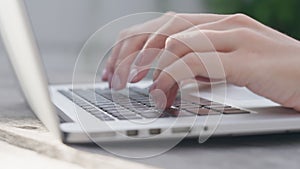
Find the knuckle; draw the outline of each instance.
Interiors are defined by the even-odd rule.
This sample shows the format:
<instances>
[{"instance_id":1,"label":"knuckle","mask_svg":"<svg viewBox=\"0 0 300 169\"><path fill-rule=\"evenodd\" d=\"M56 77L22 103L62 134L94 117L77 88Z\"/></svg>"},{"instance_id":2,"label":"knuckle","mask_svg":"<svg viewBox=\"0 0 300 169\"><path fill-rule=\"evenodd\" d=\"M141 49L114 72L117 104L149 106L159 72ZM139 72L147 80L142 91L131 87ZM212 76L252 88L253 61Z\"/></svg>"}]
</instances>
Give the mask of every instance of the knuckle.
<instances>
[{"instance_id":1,"label":"knuckle","mask_svg":"<svg viewBox=\"0 0 300 169\"><path fill-rule=\"evenodd\" d=\"M246 15L241 13L236 13L238 14L230 15L226 20L227 22L237 24L241 24L243 25L249 23L251 19L250 18L250 17Z\"/></svg>"},{"instance_id":2,"label":"knuckle","mask_svg":"<svg viewBox=\"0 0 300 169\"><path fill-rule=\"evenodd\" d=\"M163 16L172 16L177 15L177 13L172 11L170 11L166 12Z\"/></svg>"},{"instance_id":3,"label":"knuckle","mask_svg":"<svg viewBox=\"0 0 300 169\"><path fill-rule=\"evenodd\" d=\"M170 16L171 14L171 16L176 14L177 13L173 11L169 11L167 12L163 15L167 15Z\"/></svg>"},{"instance_id":4,"label":"knuckle","mask_svg":"<svg viewBox=\"0 0 300 169\"><path fill-rule=\"evenodd\" d=\"M180 47L182 44L179 37L175 35L173 35L169 37L166 39L165 45L168 50L175 50L175 49Z\"/></svg>"},{"instance_id":5,"label":"knuckle","mask_svg":"<svg viewBox=\"0 0 300 169\"><path fill-rule=\"evenodd\" d=\"M123 30L119 33L119 34L118 38L120 42L123 42L127 40L130 36L130 34L131 34L129 29L125 29Z\"/></svg>"},{"instance_id":6,"label":"knuckle","mask_svg":"<svg viewBox=\"0 0 300 169\"><path fill-rule=\"evenodd\" d=\"M160 18L159 16L159 19L164 21L167 20L168 20L168 22L174 21L173 20L176 15L178 15L174 12L168 12L164 13Z\"/></svg>"},{"instance_id":7,"label":"knuckle","mask_svg":"<svg viewBox=\"0 0 300 169\"><path fill-rule=\"evenodd\" d=\"M169 21L168 19L167 24L169 29L173 29L174 25L184 24L184 19L182 18L182 14L179 14L175 13L171 15L169 15Z\"/></svg>"},{"instance_id":8,"label":"knuckle","mask_svg":"<svg viewBox=\"0 0 300 169\"><path fill-rule=\"evenodd\" d=\"M168 22L168 26L170 30L176 30L175 27L178 26L190 26L188 27L194 26L184 14L176 14L172 15L172 16Z\"/></svg>"},{"instance_id":9,"label":"knuckle","mask_svg":"<svg viewBox=\"0 0 300 169\"><path fill-rule=\"evenodd\" d=\"M163 48L165 44L166 38L168 38L164 35L158 34L153 37L149 38L147 42L147 47L146 45L147 49L149 46L150 48L153 47Z\"/></svg>"},{"instance_id":10,"label":"knuckle","mask_svg":"<svg viewBox=\"0 0 300 169\"><path fill-rule=\"evenodd\" d=\"M182 15L182 14L175 13L174 15L173 13L173 18L176 19L180 18Z\"/></svg>"},{"instance_id":11,"label":"knuckle","mask_svg":"<svg viewBox=\"0 0 300 169\"><path fill-rule=\"evenodd\" d=\"M233 15L232 16L238 19L243 19L241 20L246 19L250 18L246 15L242 13L238 13Z\"/></svg>"},{"instance_id":12,"label":"knuckle","mask_svg":"<svg viewBox=\"0 0 300 169\"><path fill-rule=\"evenodd\" d=\"M129 29L125 29L121 31L120 30L119 37L123 38L127 36L129 33Z\"/></svg>"},{"instance_id":13,"label":"knuckle","mask_svg":"<svg viewBox=\"0 0 300 169\"><path fill-rule=\"evenodd\" d=\"M164 27L166 28L164 29L168 28L168 29L172 28L172 26L176 25L177 20L178 20L176 16L178 15L176 13L175 15L169 16L169 19L166 23Z\"/></svg>"},{"instance_id":14,"label":"knuckle","mask_svg":"<svg viewBox=\"0 0 300 169\"><path fill-rule=\"evenodd\" d=\"M246 15L241 13L239 13L232 15L231 18L232 19L236 21L241 21L248 20L250 17Z\"/></svg>"},{"instance_id":15,"label":"knuckle","mask_svg":"<svg viewBox=\"0 0 300 169\"><path fill-rule=\"evenodd\" d=\"M138 32L131 28L132 29L126 29L120 32L119 35L119 43L122 42L124 43L129 42L134 44L132 45L136 45L138 46L144 44L147 39L148 36L145 36L145 34L141 33Z\"/></svg>"},{"instance_id":16,"label":"knuckle","mask_svg":"<svg viewBox=\"0 0 300 169\"><path fill-rule=\"evenodd\" d=\"M135 28L135 26L133 26L122 30L119 34L119 38L124 39L130 38L133 37L138 34L138 33Z\"/></svg>"}]
</instances>

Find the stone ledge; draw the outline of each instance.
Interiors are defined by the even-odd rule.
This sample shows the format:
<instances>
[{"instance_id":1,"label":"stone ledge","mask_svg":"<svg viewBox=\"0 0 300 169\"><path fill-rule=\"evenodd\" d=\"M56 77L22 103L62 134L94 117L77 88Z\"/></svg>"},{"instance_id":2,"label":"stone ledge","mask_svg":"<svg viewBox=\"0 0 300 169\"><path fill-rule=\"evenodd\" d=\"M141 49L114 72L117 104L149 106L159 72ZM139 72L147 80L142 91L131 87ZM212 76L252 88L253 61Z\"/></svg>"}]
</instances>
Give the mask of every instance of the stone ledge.
<instances>
[{"instance_id":1,"label":"stone ledge","mask_svg":"<svg viewBox=\"0 0 300 169\"><path fill-rule=\"evenodd\" d=\"M42 155L73 164L75 164L81 167L91 169L101 168L110 169L119 169L123 168L138 169L153 169L154 167L149 166L112 157L89 153L74 149L62 143L58 140L55 140L51 135L41 124L38 120L26 121L28 122L22 120L18 121L7 121L2 119L2 122L0 122L0 139L10 144L26 149L34 151Z\"/></svg>"}]
</instances>

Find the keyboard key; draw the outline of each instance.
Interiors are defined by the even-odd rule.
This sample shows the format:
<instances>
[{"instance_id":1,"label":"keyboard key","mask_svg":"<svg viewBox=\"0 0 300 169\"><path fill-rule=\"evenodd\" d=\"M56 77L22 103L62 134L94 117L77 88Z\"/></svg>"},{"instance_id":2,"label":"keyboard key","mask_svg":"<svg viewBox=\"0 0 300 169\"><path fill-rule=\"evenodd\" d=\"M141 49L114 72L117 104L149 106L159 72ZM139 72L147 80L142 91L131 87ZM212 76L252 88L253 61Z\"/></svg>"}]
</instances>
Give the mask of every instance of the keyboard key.
<instances>
[{"instance_id":1,"label":"keyboard key","mask_svg":"<svg viewBox=\"0 0 300 169\"><path fill-rule=\"evenodd\" d=\"M194 113L198 115L218 115L222 113L209 109L203 108L192 108L190 109L185 109L188 111Z\"/></svg>"},{"instance_id":2,"label":"keyboard key","mask_svg":"<svg viewBox=\"0 0 300 169\"><path fill-rule=\"evenodd\" d=\"M113 118L106 115L94 115L94 116L103 121L110 121L115 120Z\"/></svg>"},{"instance_id":3,"label":"keyboard key","mask_svg":"<svg viewBox=\"0 0 300 169\"><path fill-rule=\"evenodd\" d=\"M141 117L135 116L121 116L123 117L118 117L119 120L128 120L141 119Z\"/></svg>"},{"instance_id":4,"label":"keyboard key","mask_svg":"<svg viewBox=\"0 0 300 169\"><path fill-rule=\"evenodd\" d=\"M238 109L227 109L229 110L225 110L224 109L223 114L248 114L251 112L247 111Z\"/></svg>"},{"instance_id":5,"label":"keyboard key","mask_svg":"<svg viewBox=\"0 0 300 169\"><path fill-rule=\"evenodd\" d=\"M142 114L140 115L146 118L157 118L161 115L160 114L154 112L152 113Z\"/></svg>"},{"instance_id":6,"label":"keyboard key","mask_svg":"<svg viewBox=\"0 0 300 169\"><path fill-rule=\"evenodd\" d=\"M167 109L164 111L172 116L177 117L191 116L195 116L195 114L188 112L184 110L181 110L173 108L168 108L170 109Z\"/></svg>"},{"instance_id":7,"label":"keyboard key","mask_svg":"<svg viewBox=\"0 0 300 169\"><path fill-rule=\"evenodd\" d=\"M128 110L121 110L113 113L118 114L125 116L136 116L136 113L133 112Z\"/></svg>"},{"instance_id":8,"label":"keyboard key","mask_svg":"<svg viewBox=\"0 0 300 169\"><path fill-rule=\"evenodd\" d=\"M113 121L114 119L110 117L105 117L100 120L107 121Z\"/></svg>"},{"instance_id":9,"label":"keyboard key","mask_svg":"<svg viewBox=\"0 0 300 169\"><path fill-rule=\"evenodd\" d=\"M130 88L129 91L129 97L118 92L112 91L109 89L84 89L64 90L58 91L60 92L76 104L98 118L102 120L114 120L114 118L121 120L131 119L152 118L180 117L194 116L197 115L220 114L222 113L229 114L250 113L250 112L242 110L229 106L207 100L208 99L199 98L199 104L185 100L181 100L180 97L177 97L174 102L172 107L163 111L156 109L152 100L149 98L148 89Z\"/></svg>"},{"instance_id":10,"label":"keyboard key","mask_svg":"<svg viewBox=\"0 0 300 169\"><path fill-rule=\"evenodd\" d=\"M189 109L196 108L200 108L203 106L199 105L191 104L185 104L187 105L183 105L179 108L184 109Z\"/></svg>"},{"instance_id":11,"label":"keyboard key","mask_svg":"<svg viewBox=\"0 0 300 169\"><path fill-rule=\"evenodd\" d=\"M207 108L212 109L216 111L222 112L226 110L238 110L240 109L233 108L230 106L224 106L222 107L209 107Z\"/></svg>"},{"instance_id":12,"label":"keyboard key","mask_svg":"<svg viewBox=\"0 0 300 169\"><path fill-rule=\"evenodd\" d=\"M139 114L144 117L147 118L156 118L160 117L162 113L157 111L149 110L141 112Z\"/></svg>"},{"instance_id":13,"label":"keyboard key","mask_svg":"<svg viewBox=\"0 0 300 169\"><path fill-rule=\"evenodd\" d=\"M231 107L223 104L217 103L212 103L212 104L204 106L205 107L209 109L220 108L226 108Z\"/></svg>"}]
</instances>

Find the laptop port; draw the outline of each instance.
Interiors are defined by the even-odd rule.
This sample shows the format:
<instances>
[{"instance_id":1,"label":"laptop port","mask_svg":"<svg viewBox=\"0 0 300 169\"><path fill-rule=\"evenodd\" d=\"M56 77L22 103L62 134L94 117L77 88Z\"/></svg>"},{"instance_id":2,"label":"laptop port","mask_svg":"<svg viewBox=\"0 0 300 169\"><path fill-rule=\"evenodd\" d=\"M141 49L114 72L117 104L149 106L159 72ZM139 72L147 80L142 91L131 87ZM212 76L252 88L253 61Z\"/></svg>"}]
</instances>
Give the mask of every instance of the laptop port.
<instances>
[{"instance_id":1,"label":"laptop port","mask_svg":"<svg viewBox=\"0 0 300 169\"><path fill-rule=\"evenodd\" d=\"M161 129L159 128L155 128L157 129L150 129L149 132L151 135L157 135L161 133Z\"/></svg>"},{"instance_id":2,"label":"laptop port","mask_svg":"<svg viewBox=\"0 0 300 169\"><path fill-rule=\"evenodd\" d=\"M127 130L126 132L127 136L137 136L138 134L138 130Z\"/></svg>"},{"instance_id":3,"label":"laptop port","mask_svg":"<svg viewBox=\"0 0 300 169\"><path fill-rule=\"evenodd\" d=\"M192 130L191 129L190 127L178 127L176 128L172 128L172 132L175 133L188 133Z\"/></svg>"},{"instance_id":4,"label":"laptop port","mask_svg":"<svg viewBox=\"0 0 300 169\"><path fill-rule=\"evenodd\" d=\"M102 132L100 133L89 133L89 136L94 139L96 138L111 137L116 136L116 133L114 132Z\"/></svg>"}]
</instances>

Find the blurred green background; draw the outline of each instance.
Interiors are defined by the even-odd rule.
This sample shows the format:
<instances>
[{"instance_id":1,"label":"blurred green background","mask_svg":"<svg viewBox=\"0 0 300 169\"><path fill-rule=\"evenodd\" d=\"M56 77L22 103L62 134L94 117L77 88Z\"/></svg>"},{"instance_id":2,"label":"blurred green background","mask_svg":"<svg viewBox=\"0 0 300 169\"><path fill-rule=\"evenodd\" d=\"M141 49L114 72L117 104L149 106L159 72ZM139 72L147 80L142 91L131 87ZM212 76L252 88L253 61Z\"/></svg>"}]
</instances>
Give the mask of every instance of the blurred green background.
<instances>
[{"instance_id":1,"label":"blurred green background","mask_svg":"<svg viewBox=\"0 0 300 169\"><path fill-rule=\"evenodd\" d=\"M300 24L299 20L300 16L300 0L205 0L208 7L211 12L214 13L230 14L235 13L243 13L248 15L265 24L282 32L299 40L300 40Z\"/></svg>"}]
</instances>

